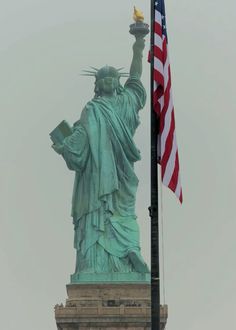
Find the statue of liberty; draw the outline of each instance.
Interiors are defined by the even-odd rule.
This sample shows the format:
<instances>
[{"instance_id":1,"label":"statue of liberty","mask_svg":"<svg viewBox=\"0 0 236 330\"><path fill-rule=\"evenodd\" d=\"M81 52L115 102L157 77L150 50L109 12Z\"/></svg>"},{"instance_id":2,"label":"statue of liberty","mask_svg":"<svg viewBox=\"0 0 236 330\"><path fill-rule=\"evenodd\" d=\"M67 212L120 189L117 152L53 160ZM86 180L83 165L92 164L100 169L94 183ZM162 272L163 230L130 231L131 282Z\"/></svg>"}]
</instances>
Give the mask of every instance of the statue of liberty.
<instances>
[{"instance_id":1,"label":"statue of liberty","mask_svg":"<svg viewBox=\"0 0 236 330\"><path fill-rule=\"evenodd\" d=\"M149 270L141 255L139 239L139 230L135 213L135 204L138 179L134 171L134 163L140 159L140 153L134 142L133 137L139 124L139 111L144 107L146 100L146 92L140 80L142 72L142 55L144 47L144 35L137 33L133 48L133 56L127 80L123 87L120 82L120 78L125 75L122 71L111 66L105 66L86 73L95 77L95 94L93 99L87 103L82 112L80 119L74 124L71 134L59 143L54 143L52 147L58 154L62 155L69 169L75 172L75 177L72 201L72 213L74 228L74 247L77 253L75 274L71 276L74 283L88 279L121 280L130 278L131 274L148 274Z\"/></svg>"}]
</instances>

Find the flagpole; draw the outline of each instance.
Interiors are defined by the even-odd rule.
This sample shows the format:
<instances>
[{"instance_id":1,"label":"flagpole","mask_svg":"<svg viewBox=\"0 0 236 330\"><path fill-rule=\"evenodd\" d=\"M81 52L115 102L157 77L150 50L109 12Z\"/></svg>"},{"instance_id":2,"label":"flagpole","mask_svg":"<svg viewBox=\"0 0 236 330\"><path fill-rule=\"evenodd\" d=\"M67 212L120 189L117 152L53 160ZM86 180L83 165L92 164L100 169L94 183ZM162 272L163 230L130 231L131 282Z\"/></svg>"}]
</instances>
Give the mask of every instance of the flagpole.
<instances>
[{"instance_id":1,"label":"flagpole","mask_svg":"<svg viewBox=\"0 0 236 330\"><path fill-rule=\"evenodd\" d=\"M159 226L158 203L158 167L157 163L158 155L158 146L157 142L158 128L159 125L156 113L154 111L153 91L154 87L154 36L155 10L154 5L155 1L151 0L151 47L150 51L151 59L151 75L150 73L151 81L151 107L150 111L151 131L151 148L150 152L151 170L151 205L149 209L150 213L151 223L151 330L160 330L160 287L159 252Z\"/></svg>"}]
</instances>

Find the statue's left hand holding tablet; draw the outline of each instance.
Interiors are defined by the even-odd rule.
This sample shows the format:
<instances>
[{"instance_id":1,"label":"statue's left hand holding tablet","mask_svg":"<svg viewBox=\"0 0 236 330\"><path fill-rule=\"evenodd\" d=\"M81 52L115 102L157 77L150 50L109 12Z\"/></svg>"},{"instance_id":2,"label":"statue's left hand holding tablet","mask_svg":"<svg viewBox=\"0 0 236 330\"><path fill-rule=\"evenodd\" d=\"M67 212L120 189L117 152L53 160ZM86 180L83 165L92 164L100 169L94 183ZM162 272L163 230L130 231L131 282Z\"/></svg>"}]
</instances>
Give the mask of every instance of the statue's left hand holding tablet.
<instances>
[{"instance_id":1,"label":"statue's left hand holding tablet","mask_svg":"<svg viewBox=\"0 0 236 330\"><path fill-rule=\"evenodd\" d=\"M64 120L50 133L51 140L53 141L52 149L53 148L56 153L61 154L63 153L63 142L66 137L70 136L73 132L73 128Z\"/></svg>"}]
</instances>

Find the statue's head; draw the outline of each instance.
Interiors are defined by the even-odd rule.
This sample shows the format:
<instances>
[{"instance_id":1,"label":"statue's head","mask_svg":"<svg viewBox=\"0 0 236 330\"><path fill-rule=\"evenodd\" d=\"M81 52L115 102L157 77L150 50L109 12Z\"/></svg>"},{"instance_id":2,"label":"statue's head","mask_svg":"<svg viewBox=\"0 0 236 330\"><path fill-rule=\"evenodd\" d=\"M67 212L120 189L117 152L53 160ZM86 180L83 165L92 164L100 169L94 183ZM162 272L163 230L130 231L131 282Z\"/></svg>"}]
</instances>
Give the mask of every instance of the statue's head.
<instances>
[{"instance_id":1,"label":"statue's head","mask_svg":"<svg viewBox=\"0 0 236 330\"><path fill-rule=\"evenodd\" d=\"M122 92L123 88L120 83L120 78L123 77L128 77L128 73L121 72L122 68L117 69L111 66L106 65L100 69L92 68L95 71L90 71L84 70L86 76L94 76L95 78L95 97L103 96L106 95L111 96L116 94L120 94Z\"/></svg>"},{"instance_id":2,"label":"statue's head","mask_svg":"<svg viewBox=\"0 0 236 330\"><path fill-rule=\"evenodd\" d=\"M95 93L97 96L108 95L113 95L117 90L117 89L120 85L119 78L120 80L120 75L118 71L114 67L106 65L99 70L97 71L95 85Z\"/></svg>"}]
</instances>

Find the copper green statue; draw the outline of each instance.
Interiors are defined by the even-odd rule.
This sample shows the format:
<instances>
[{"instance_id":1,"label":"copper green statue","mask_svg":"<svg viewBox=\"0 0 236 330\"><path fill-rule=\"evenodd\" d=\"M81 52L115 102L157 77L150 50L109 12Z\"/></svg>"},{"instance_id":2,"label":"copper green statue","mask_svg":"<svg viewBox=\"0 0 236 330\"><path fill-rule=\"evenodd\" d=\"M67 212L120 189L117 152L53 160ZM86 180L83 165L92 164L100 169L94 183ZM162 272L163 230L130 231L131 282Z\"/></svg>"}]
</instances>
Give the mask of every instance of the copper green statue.
<instances>
[{"instance_id":1,"label":"copper green statue","mask_svg":"<svg viewBox=\"0 0 236 330\"><path fill-rule=\"evenodd\" d=\"M75 177L72 204L72 213L74 228L74 246L77 252L75 273L71 277L71 283L92 282L136 282L149 280L149 270L141 255L139 237L139 230L136 218L135 209L136 192L138 185L138 179L134 171L134 163L140 159L140 153L134 142L133 137L139 124L139 110L144 107L146 100L146 92L140 80L142 72L142 55L145 43L144 39L146 24L138 21L130 26L136 39L133 46L133 56L129 74L123 87L120 82L120 78L125 75L122 71L111 66L105 66L100 69L94 69L85 73L95 77L95 94L93 99L87 103L83 110L80 118L74 125L70 134L59 142L53 144L53 149L64 158L68 168L75 172Z\"/></svg>"}]
</instances>

